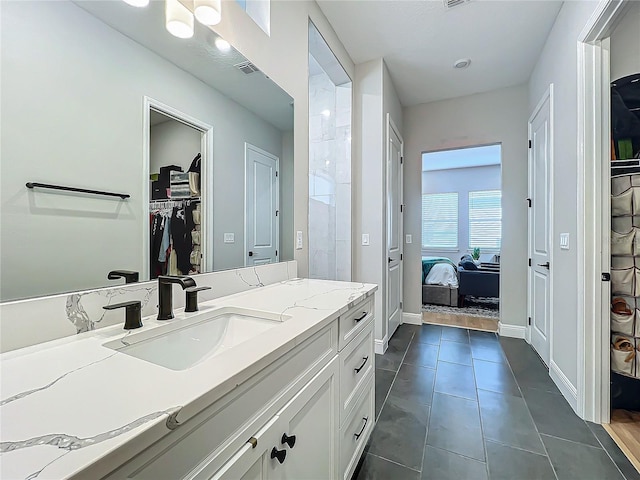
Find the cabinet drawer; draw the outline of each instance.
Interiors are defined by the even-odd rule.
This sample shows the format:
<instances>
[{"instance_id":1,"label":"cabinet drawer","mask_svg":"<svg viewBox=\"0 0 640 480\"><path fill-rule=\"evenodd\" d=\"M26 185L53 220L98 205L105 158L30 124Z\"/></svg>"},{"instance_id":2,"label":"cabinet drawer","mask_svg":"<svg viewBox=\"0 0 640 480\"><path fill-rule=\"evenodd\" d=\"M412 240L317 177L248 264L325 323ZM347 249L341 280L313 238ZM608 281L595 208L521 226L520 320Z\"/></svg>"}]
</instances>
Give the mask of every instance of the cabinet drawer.
<instances>
[{"instance_id":1,"label":"cabinet drawer","mask_svg":"<svg viewBox=\"0 0 640 480\"><path fill-rule=\"evenodd\" d=\"M374 425L375 400L373 376L369 376L366 387L358 399L356 406L353 410L340 430L340 455L341 477L345 480L350 479L367 442Z\"/></svg>"},{"instance_id":2,"label":"cabinet drawer","mask_svg":"<svg viewBox=\"0 0 640 480\"><path fill-rule=\"evenodd\" d=\"M352 342L339 354L340 362L340 418L341 424L353 408L362 388L368 377L374 371L373 322L369 320L364 326L364 328Z\"/></svg>"},{"instance_id":3,"label":"cabinet drawer","mask_svg":"<svg viewBox=\"0 0 640 480\"><path fill-rule=\"evenodd\" d=\"M370 297L354 307L340 317L339 324L339 342L338 347L340 351L352 340L353 340L364 327L367 322L373 318L374 314L374 306L373 297Z\"/></svg>"},{"instance_id":4,"label":"cabinet drawer","mask_svg":"<svg viewBox=\"0 0 640 480\"><path fill-rule=\"evenodd\" d=\"M206 466L208 471L216 471L234 454L243 448L246 441L267 423L300 389L337 355L337 323L334 322L292 350L203 411L187 421L184 425L166 436L108 476L109 480L132 478L143 480L193 478Z\"/></svg>"}]
</instances>

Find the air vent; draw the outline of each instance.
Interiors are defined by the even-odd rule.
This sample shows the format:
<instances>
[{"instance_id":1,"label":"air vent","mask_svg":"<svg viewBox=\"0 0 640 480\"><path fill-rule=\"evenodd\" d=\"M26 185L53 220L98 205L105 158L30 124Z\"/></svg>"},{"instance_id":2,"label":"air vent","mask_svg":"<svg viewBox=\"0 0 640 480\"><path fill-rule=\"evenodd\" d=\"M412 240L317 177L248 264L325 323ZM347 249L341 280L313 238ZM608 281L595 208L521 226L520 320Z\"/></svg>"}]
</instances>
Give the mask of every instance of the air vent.
<instances>
[{"instance_id":1,"label":"air vent","mask_svg":"<svg viewBox=\"0 0 640 480\"><path fill-rule=\"evenodd\" d=\"M259 71L259 69L253 64L249 61L247 61L234 65L234 67L238 69L244 73L248 75Z\"/></svg>"},{"instance_id":2,"label":"air vent","mask_svg":"<svg viewBox=\"0 0 640 480\"><path fill-rule=\"evenodd\" d=\"M446 9L450 9L464 4L469 2L471 0L442 0L444 1L444 5Z\"/></svg>"}]
</instances>

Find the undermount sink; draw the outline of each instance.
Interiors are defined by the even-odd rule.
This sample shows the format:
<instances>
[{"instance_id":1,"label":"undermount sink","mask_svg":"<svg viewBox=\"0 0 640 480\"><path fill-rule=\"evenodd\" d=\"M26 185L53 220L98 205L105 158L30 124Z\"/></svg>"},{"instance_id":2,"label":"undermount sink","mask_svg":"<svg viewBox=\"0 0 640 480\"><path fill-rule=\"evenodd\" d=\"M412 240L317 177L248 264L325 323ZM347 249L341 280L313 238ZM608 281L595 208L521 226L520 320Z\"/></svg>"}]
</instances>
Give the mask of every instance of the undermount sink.
<instances>
[{"instance_id":1,"label":"undermount sink","mask_svg":"<svg viewBox=\"0 0 640 480\"><path fill-rule=\"evenodd\" d=\"M185 370L204 360L220 354L251 339L291 318L287 315L233 307L224 307L207 311L200 312L181 320L176 319L167 321L167 325L138 333L130 333L119 339L103 344L108 348L174 370Z\"/></svg>"}]
</instances>

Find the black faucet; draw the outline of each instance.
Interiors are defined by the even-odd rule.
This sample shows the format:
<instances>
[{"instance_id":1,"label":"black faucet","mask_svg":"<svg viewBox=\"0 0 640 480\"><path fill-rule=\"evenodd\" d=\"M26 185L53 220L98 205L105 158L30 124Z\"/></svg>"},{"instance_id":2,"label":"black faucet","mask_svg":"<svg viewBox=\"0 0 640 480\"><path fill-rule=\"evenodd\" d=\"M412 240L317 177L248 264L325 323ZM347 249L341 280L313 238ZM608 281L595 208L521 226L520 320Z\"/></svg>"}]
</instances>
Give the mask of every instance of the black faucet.
<instances>
[{"instance_id":1,"label":"black faucet","mask_svg":"<svg viewBox=\"0 0 640 480\"><path fill-rule=\"evenodd\" d=\"M194 312L198 311L198 300L197 302L198 297L197 293L200 291L212 289L208 286L202 286L200 287L192 287L185 289L186 295L185 308L185 312Z\"/></svg>"},{"instance_id":2,"label":"black faucet","mask_svg":"<svg viewBox=\"0 0 640 480\"><path fill-rule=\"evenodd\" d=\"M113 270L108 273L108 279L112 280L120 278L124 278L126 284L139 282L139 272L126 270Z\"/></svg>"},{"instance_id":3,"label":"black faucet","mask_svg":"<svg viewBox=\"0 0 640 480\"><path fill-rule=\"evenodd\" d=\"M125 322L124 329L128 330L135 329L139 328L143 326L141 319L141 301L128 301L126 302L110 305L103 306L103 309L108 310L112 310L120 308L125 308Z\"/></svg>"},{"instance_id":4,"label":"black faucet","mask_svg":"<svg viewBox=\"0 0 640 480\"><path fill-rule=\"evenodd\" d=\"M158 276L158 289L159 311L157 319L160 320L168 320L174 318L172 307L172 284L179 284L183 290L189 287L195 287L196 283L190 276Z\"/></svg>"}]
</instances>

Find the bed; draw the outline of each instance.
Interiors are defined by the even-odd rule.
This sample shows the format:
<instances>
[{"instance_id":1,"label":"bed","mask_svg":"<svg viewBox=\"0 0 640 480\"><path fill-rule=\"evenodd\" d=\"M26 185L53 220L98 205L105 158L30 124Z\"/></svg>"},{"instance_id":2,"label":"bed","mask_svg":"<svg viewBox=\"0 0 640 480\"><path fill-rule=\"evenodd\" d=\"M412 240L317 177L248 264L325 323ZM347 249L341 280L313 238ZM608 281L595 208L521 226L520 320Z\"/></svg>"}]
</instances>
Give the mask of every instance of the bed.
<instances>
[{"instance_id":1,"label":"bed","mask_svg":"<svg viewBox=\"0 0 640 480\"><path fill-rule=\"evenodd\" d=\"M450 259L443 257L422 257L422 300L423 304L430 304L452 306L458 306L458 275L457 266Z\"/></svg>"}]
</instances>

